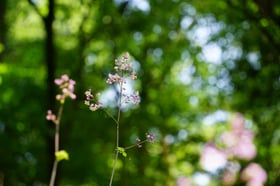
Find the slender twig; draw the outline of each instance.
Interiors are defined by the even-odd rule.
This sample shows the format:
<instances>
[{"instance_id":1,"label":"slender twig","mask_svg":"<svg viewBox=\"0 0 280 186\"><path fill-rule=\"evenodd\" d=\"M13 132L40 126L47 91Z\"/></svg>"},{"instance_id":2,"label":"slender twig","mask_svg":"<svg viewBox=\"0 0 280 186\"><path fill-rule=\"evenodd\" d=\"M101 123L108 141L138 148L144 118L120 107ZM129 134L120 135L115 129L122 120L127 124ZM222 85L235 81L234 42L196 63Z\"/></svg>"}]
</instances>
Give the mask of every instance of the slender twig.
<instances>
[{"instance_id":1,"label":"slender twig","mask_svg":"<svg viewBox=\"0 0 280 186\"><path fill-rule=\"evenodd\" d=\"M49 186L53 186L55 181L56 175L57 170L58 162L57 160L54 160L53 165L51 177Z\"/></svg>"},{"instance_id":2,"label":"slender twig","mask_svg":"<svg viewBox=\"0 0 280 186\"><path fill-rule=\"evenodd\" d=\"M141 145L146 142L148 142L147 138L146 140L141 141L135 144L125 147L124 150L128 150L137 146L139 147Z\"/></svg>"},{"instance_id":3,"label":"slender twig","mask_svg":"<svg viewBox=\"0 0 280 186\"><path fill-rule=\"evenodd\" d=\"M118 122L112 114L105 109L101 109L112 119L113 119L116 124L117 126L118 124Z\"/></svg>"},{"instance_id":4,"label":"slender twig","mask_svg":"<svg viewBox=\"0 0 280 186\"><path fill-rule=\"evenodd\" d=\"M56 121L55 124L55 135L54 150L54 154L59 151L59 138L60 138L59 134L60 122L62 114L63 109L63 105L64 105L62 102L59 108L57 116L58 116ZM57 172L58 162L55 157L52 170L50 182L49 186L53 186L55 182L56 174Z\"/></svg>"}]
</instances>

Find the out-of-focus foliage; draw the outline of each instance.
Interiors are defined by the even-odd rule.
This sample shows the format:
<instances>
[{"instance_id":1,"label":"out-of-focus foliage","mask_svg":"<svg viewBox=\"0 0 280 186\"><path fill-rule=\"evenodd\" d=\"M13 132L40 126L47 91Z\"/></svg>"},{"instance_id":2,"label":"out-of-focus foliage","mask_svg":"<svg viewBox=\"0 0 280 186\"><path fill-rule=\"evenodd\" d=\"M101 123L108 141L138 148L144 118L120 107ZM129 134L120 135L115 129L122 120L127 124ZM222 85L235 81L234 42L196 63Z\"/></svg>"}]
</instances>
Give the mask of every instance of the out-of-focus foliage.
<instances>
[{"instance_id":1,"label":"out-of-focus foliage","mask_svg":"<svg viewBox=\"0 0 280 186\"><path fill-rule=\"evenodd\" d=\"M95 92L106 89L105 78L114 64L114 59L127 50L133 58L134 64L138 66L138 75L141 100L140 107L122 113L121 138L121 146L127 146L135 143L136 137L145 138L145 132L154 132L157 136L157 143L146 145L140 149L128 150L126 158L121 158L118 163L114 185L176 185L176 180L181 176L192 176L202 172L199 162L199 154L204 143L214 138L218 132L225 128L223 117L225 113L239 111L252 120L250 127L255 131L258 154L255 161L264 167L268 174L267 185L279 185L279 126L280 68L279 64L280 34L280 5L279 1L251 0L240 1L232 0L217 1L149 0L107 0L56 0L55 5L55 18L53 23L56 64L55 73L57 77L64 73L69 74L77 83L77 100L66 103L61 124L61 147L69 152L69 161L61 162L58 177L58 185L108 185L113 160L115 132L114 123L103 112L91 113L83 103L84 91L90 88ZM53 156L49 143L53 133L52 126L44 120L47 109L47 78L44 49L46 41L44 25L40 16L48 14L48 0L34 0L37 10L27 0L17 1L5 1L7 6L5 13L0 15L0 142L0 177L4 177L5 185L47 185ZM219 185L213 178L212 185Z\"/></svg>"}]
</instances>

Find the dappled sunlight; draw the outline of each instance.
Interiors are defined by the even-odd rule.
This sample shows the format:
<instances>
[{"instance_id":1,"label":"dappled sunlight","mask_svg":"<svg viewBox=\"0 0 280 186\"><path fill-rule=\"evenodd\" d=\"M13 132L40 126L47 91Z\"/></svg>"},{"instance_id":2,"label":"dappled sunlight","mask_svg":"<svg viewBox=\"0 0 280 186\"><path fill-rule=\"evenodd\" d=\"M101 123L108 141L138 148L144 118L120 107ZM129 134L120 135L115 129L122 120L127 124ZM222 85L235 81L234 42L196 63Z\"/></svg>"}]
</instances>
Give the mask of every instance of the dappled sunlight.
<instances>
[{"instance_id":1,"label":"dappled sunlight","mask_svg":"<svg viewBox=\"0 0 280 186\"><path fill-rule=\"evenodd\" d=\"M224 1L142 0L115 0L111 1L91 0L38 0L14 1L3 0L0 12L0 185L42 186L49 184L51 168L53 173L52 185L88 185L101 186L105 185L140 186L144 185L167 186L216 186L221 185L280 186L279 171L280 116L280 70L279 63L280 33L279 12L280 2L246 0L241 4L233 0ZM56 176L57 164L59 168Z\"/></svg>"}]
</instances>

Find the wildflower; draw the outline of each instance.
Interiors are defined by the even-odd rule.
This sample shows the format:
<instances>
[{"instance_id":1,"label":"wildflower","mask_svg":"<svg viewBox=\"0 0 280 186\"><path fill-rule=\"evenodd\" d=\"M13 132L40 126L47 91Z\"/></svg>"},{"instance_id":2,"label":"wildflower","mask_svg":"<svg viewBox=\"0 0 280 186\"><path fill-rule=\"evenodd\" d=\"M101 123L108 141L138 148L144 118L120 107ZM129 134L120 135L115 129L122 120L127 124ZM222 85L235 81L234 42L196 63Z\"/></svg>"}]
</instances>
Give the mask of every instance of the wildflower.
<instances>
[{"instance_id":1,"label":"wildflower","mask_svg":"<svg viewBox=\"0 0 280 186\"><path fill-rule=\"evenodd\" d=\"M132 71L131 75L130 73L130 78L133 80L137 79L137 75L136 75L135 71Z\"/></svg>"},{"instance_id":2,"label":"wildflower","mask_svg":"<svg viewBox=\"0 0 280 186\"><path fill-rule=\"evenodd\" d=\"M56 99L63 103L66 97L70 97L72 99L76 99L76 95L74 93L74 87L76 83L74 80L70 79L68 75L64 74L59 79L55 79L54 82L59 86L62 91L62 94L60 94L56 95Z\"/></svg>"},{"instance_id":3,"label":"wildflower","mask_svg":"<svg viewBox=\"0 0 280 186\"><path fill-rule=\"evenodd\" d=\"M135 93L131 95L133 103L135 104L139 104L140 102L139 92L137 90Z\"/></svg>"},{"instance_id":4,"label":"wildflower","mask_svg":"<svg viewBox=\"0 0 280 186\"><path fill-rule=\"evenodd\" d=\"M68 75L64 74L65 75L62 75L60 79L55 79L54 83L55 81L55 85L56 84L60 86L64 84L64 82L70 81L69 80L69 79Z\"/></svg>"},{"instance_id":5,"label":"wildflower","mask_svg":"<svg viewBox=\"0 0 280 186\"><path fill-rule=\"evenodd\" d=\"M91 89L90 89L85 92L86 98L86 103L85 101L86 105L89 105L90 100L94 99L94 96L92 94Z\"/></svg>"},{"instance_id":6,"label":"wildflower","mask_svg":"<svg viewBox=\"0 0 280 186\"><path fill-rule=\"evenodd\" d=\"M126 53L122 55L121 59L116 59L114 68L116 72L115 74L109 73L106 82L108 84L112 84L116 83L120 85L121 85L122 91L121 89L122 95L122 103L128 104L129 103L137 104L140 103L140 98L139 93L138 91L133 93L134 94L128 94L127 91L127 87L124 86L124 83L125 85L127 79L135 80L137 78L136 73L133 69L132 66L131 62L128 59L130 54ZM92 104L91 109L94 110L100 105L93 105ZM89 99L85 100L85 104L90 105ZM90 96L89 98L92 99Z\"/></svg>"},{"instance_id":7,"label":"wildflower","mask_svg":"<svg viewBox=\"0 0 280 186\"><path fill-rule=\"evenodd\" d=\"M136 140L137 144L136 144L138 148L141 148L142 147L141 140L138 138L136 138Z\"/></svg>"},{"instance_id":8,"label":"wildflower","mask_svg":"<svg viewBox=\"0 0 280 186\"><path fill-rule=\"evenodd\" d=\"M95 103L97 104L92 103L92 105L91 103L89 107L91 111L95 111L102 107L102 104L100 103Z\"/></svg>"},{"instance_id":9,"label":"wildflower","mask_svg":"<svg viewBox=\"0 0 280 186\"><path fill-rule=\"evenodd\" d=\"M152 134L146 133L146 140L147 138L148 142L153 143L155 142L155 134Z\"/></svg>"},{"instance_id":10,"label":"wildflower","mask_svg":"<svg viewBox=\"0 0 280 186\"><path fill-rule=\"evenodd\" d=\"M87 89L89 90L85 91L86 98L85 102L84 100L85 105L89 106L89 108L91 111L95 111L102 107L102 104L100 102L96 102L95 97L96 96L93 96L91 89ZM96 97L99 96L99 92L98 94L97 92Z\"/></svg>"},{"instance_id":11,"label":"wildflower","mask_svg":"<svg viewBox=\"0 0 280 186\"><path fill-rule=\"evenodd\" d=\"M123 54L121 60L117 59L115 61L115 65L114 69L117 71L132 71L132 67L130 62L128 61L129 55L130 54L127 53Z\"/></svg>"},{"instance_id":12,"label":"wildflower","mask_svg":"<svg viewBox=\"0 0 280 186\"><path fill-rule=\"evenodd\" d=\"M106 83L111 84L115 83L119 83L119 82L123 81L123 78L118 74L117 73L113 75L114 74L109 73L108 78L106 81Z\"/></svg>"},{"instance_id":13,"label":"wildflower","mask_svg":"<svg viewBox=\"0 0 280 186\"><path fill-rule=\"evenodd\" d=\"M51 121L56 124L57 123L56 116L56 115L52 113L52 110L49 110L47 111L46 120Z\"/></svg>"}]
</instances>

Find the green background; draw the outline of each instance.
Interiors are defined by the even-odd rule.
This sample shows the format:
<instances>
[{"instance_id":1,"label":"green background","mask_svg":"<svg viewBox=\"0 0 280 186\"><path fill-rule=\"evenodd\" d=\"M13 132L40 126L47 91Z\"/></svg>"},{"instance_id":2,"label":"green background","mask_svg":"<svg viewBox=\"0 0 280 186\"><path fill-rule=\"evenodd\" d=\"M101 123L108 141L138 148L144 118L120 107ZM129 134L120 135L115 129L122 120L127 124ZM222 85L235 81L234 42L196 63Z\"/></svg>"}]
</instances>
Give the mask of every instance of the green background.
<instances>
[{"instance_id":1,"label":"green background","mask_svg":"<svg viewBox=\"0 0 280 186\"><path fill-rule=\"evenodd\" d=\"M139 107L122 113L120 133L122 146L128 146L134 143L136 136L144 140L146 132L154 132L157 136L156 142L128 151L128 157L119 159L114 185L149 185L156 186L175 185L179 176L191 176L197 172L204 172L198 164L201 148L207 141L212 140L222 131L228 127L227 119L217 120L211 125L205 124L205 117L215 113L228 113L241 112L251 123L250 127L256 134L255 142L259 153L253 161L259 163L268 173L267 186L280 185L280 168L279 149L280 130L279 126L280 94L280 2L275 0L209 0L205 1L161 0L126 1L118 0L33 0L2 0L0 6L0 174L6 185L32 185L36 186L48 184L53 157L53 139L54 125L45 121L46 112L49 108L56 110L59 104L53 99L59 90L53 84L53 79L65 73L76 81L77 100L67 100L61 123L61 147L70 154L70 160L61 162L59 166L57 185L102 185L108 185L113 162L115 131L114 122L103 112L91 112L83 103L85 90L102 91L108 87L105 82L107 75L113 67L115 58L127 51L132 55L131 59L139 64L137 87L140 91L141 101ZM218 175L212 175L211 185L221 185ZM109 111L114 113L114 108Z\"/></svg>"}]
</instances>

